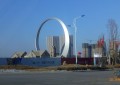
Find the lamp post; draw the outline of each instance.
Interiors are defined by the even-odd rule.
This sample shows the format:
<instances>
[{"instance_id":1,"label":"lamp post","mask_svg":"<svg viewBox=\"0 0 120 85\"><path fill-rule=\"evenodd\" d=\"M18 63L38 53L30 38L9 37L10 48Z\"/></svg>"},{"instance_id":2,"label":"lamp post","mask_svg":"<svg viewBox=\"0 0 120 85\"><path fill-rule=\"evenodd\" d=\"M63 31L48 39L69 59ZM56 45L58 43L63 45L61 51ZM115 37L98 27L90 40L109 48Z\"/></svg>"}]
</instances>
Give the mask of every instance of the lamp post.
<instances>
[{"instance_id":1,"label":"lamp post","mask_svg":"<svg viewBox=\"0 0 120 85\"><path fill-rule=\"evenodd\" d=\"M75 36L74 34L75 38L75 42L74 40L75 46L75 53L76 63L77 65L77 53L76 42L76 38L77 28L76 23L78 19L85 16L86 15L81 15L81 16L74 18L73 23L73 24L75 31Z\"/></svg>"}]
</instances>

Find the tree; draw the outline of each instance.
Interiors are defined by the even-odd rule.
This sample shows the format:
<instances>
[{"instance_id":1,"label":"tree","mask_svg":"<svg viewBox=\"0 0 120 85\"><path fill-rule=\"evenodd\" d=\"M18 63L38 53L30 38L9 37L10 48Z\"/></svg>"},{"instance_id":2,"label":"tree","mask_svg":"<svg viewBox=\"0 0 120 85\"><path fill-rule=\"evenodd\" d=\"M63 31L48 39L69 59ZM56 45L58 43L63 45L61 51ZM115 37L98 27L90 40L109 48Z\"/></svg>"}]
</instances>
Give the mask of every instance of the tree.
<instances>
[{"instance_id":1,"label":"tree","mask_svg":"<svg viewBox=\"0 0 120 85\"><path fill-rule=\"evenodd\" d=\"M110 19L108 21L108 27L110 30L110 40L113 41L117 40L118 30L118 26L115 21L116 20Z\"/></svg>"},{"instance_id":2,"label":"tree","mask_svg":"<svg viewBox=\"0 0 120 85\"><path fill-rule=\"evenodd\" d=\"M115 21L116 20L110 19L109 18L108 23L109 33L110 31L109 36L109 46L110 58L112 58L113 61L111 63L114 65L116 62L117 53L116 42L118 38L118 26Z\"/></svg>"}]
</instances>

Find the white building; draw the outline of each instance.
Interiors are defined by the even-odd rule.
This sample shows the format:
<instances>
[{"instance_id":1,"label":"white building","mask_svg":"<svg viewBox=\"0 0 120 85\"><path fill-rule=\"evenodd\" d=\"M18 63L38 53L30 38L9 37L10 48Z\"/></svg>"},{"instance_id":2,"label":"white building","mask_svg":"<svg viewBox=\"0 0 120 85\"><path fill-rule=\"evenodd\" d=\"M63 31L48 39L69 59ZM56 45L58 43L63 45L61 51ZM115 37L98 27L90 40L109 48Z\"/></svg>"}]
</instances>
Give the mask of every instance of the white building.
<instances>
[{"instance_id":1,"label":"white building","mask_svg":"<svg viewBox=\"0 0 120 85\"><path fill-rule=\"evenodd\" d=\"M48 57L46 58L50 57L49 53L45 50L41 51L32 51L28 54L25 56L23 57L26 58L43 58L41 57L45 58Z\"/></svg>"},{"instance_id":2,"label":"white building","mask_svg":"<svg viewBox=\"0 0 120 85\"><path fill-rule=\"evenodd\" d=\"M27 52L15 52L12 56L12 58L25 58L23 57L27 55Z\"/></svg>"}]
</instances>

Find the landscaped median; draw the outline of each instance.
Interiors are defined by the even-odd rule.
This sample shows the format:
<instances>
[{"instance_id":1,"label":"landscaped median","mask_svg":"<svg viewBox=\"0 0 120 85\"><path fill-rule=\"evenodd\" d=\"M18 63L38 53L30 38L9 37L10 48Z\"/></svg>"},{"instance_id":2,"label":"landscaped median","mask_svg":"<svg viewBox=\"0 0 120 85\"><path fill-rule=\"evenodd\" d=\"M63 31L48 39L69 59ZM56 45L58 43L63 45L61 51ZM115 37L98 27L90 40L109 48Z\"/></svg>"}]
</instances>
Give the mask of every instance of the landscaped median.
<instances>
[{"instance_id":1,"label":"landscaped median","mask_svg":"<svg viewBox=\"0 0 120 85\"><path fill-rule=\"evenodd\" d=\"M120 65L115 66L109 65L103 67L90 65L82 65L76 64L78 65L74 64L68 64L64 65L51 67L33 67L29 66L17 65L8 65L0 66L0 69L12 69L23 70L36 71L48 71L55 70L53 71L60 70L72 71L77 70L108 70L116 68L119 68Z\"/></svg>"},{"instance_id":2,"label":"landscaped median","mask_svg":"<svg viewBox=\"0 0 120 85\"><path fill-rule=\"evenodd\" d=\"M112 68L106 67L102 67L90 65L79 65L71 64L73 65L69 64L71 65L64 65L57 68L59 70L65 70L69 71L80 70L107 70Z\"/></svg>"}]
</instances>

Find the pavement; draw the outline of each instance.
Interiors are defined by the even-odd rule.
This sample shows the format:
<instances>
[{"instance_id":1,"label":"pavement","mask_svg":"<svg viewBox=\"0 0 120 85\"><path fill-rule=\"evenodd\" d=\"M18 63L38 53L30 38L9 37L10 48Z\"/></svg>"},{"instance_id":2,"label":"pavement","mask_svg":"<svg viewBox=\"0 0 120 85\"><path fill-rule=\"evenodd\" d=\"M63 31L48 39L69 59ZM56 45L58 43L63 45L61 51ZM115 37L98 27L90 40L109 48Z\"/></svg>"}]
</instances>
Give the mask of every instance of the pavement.
<instances>
[{"instance_id":1,"label":"pavement","mask_svg":"<svg viewBox=\"0 0 120 85\"><path fill-rule=\"evenodd\" d=\"M38 72L31 71L33 72L27 71L22 71L14 70L16 71L12 70L13 71L6 70L8 71L0 71L0 85L120 85L120 82L114 81L112 81L108 80L114 76L113 73L113 71L90 71L92 70L84 71L63 71L65 70L61 71L45 71L41 72L37 71Z\"/></svg>"}]
</instances>

